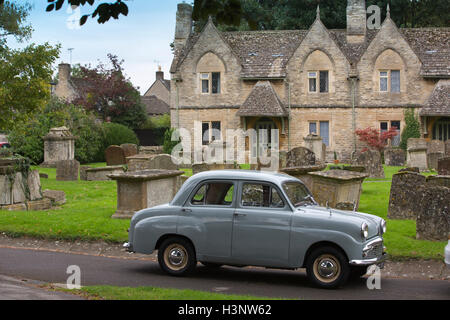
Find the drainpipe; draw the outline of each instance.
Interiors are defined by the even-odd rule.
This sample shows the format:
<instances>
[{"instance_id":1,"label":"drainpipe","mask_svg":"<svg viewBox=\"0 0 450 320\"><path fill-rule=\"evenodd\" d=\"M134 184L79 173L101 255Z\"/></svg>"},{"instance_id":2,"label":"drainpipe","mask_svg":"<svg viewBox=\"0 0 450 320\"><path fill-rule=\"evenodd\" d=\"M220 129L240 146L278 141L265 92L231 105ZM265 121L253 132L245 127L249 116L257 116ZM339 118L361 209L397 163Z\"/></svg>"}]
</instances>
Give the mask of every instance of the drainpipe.
<instances>
[{"instance_id":1,"label":"drainpipe","mask_svg":"<svg viewBox=\"0 0 450 320\"><path fill-rule=\"evenodd\" d=\"M291 127L291 86L290 82L287 82L288 86L288 109L289 107L288 114L288 151L292 150L291 149L291 129L290 131Z\"/></svg>"},{"instance_id":2,"label":"drainpipe","mask_svg":"<svg viewBox=\"0 0 450 320\"><path fill-rule=\"evenodd\" d=\"M179 106L179 95L178 80L175 80L176 92L176 105L177 121L177 129L180 129L180 123Z\"/></svg>"},{"instance_id":3,"label":"drainpipe","mask_svg":"<svg viewBox=\"0 0 450 320\"><path fill-rule=\"evenodd\" d=\"M350 78L352 85L352 126L353 146L353 154L351 155L355 154L356 150L356 132L355 134L356 128L356 81L359 79L356 77L352 77Z\"/></svg>"}]
</instances>

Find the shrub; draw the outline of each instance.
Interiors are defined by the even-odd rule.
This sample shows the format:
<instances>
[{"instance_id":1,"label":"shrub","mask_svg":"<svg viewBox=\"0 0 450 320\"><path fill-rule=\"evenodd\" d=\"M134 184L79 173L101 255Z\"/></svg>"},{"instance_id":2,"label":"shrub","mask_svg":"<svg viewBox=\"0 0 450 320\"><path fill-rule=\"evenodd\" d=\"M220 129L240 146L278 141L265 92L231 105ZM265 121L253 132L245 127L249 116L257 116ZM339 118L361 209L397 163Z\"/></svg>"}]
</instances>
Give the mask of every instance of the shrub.
<instances>
[{"instance_id":1,"label":"shrub","mask_svg":"<svg viewBox=\"0 0 450 320\"><path fill-rule=\"evenodd\" d=\"M139 145L139 141L134 131L124 125L116 123L103 123L102 128L102 147L97 156L97 161L105 161L104 152L107 147L111 145L119 145L123 144L128 143Z\"/></svg>"},{"instance_id":2,"label":"shrub","mask_svg":"<svg viewBox=\"0 0 450 320\"><path fill-rule=\"evenodd\" d=\"M82 163L97 161L96 157L102 147L102 131L101 126L97 124L94 116L86 111L81 107L66 103L54 97L39 115L22 123L16 125L9 133L9 140L11 145L15 152L30 159L33 164L38 164L44 161L44 144L43 137L48 133L51 128L64 126L68 127L72 134L77 138L75 142L75 158Z\"/></svg>"},{"instance_id":3,"label":"shrub","mask_svg":"<svg viewBox=\"0 0 450 320\"><path fill-rule=\"evenodd\" d=\"M414 109L407 109L409 110L405 110L405 120L406 124L405 128L402 133L401 136L400 148L401 148L406 151L407 147L407 142L409 138L421 138L420 123L416 116L414 112Z\"/></svg>"},{"instance_id":4,"label":"shrub","mask_svg":"<svg viewBox=\"0 0 450 320\"><path fill-rule=\"evenodd\" d=\"M172 141L172 136L174 132L177 129L173 128L170 128L166 130L164 135L163 152L167 154L171 154L174 147L182 141L179 139L176 141Z\"/></svg>"}]
</instances>

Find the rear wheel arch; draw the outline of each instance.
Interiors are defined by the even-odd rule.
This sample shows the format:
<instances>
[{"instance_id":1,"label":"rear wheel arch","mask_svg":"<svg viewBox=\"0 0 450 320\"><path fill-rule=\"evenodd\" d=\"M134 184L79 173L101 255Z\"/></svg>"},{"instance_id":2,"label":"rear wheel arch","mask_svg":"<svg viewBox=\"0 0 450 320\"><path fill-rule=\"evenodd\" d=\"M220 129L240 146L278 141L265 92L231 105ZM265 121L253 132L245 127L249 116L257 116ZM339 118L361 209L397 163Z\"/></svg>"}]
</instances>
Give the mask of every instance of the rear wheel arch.
<instances>
[{"instance_id":1,"label":"rear wheel arch","mask_svg":"<svg viewBox=\"0 0 450 320\"><path fill-rule=\"evenodd\" d=\"M185 240L189 242L192 246L195 252L196 250L194 243L188 237L177 234L166 234L162 236L161 236L156 243L155 248L155 250L158 250L163 242L168 239L171 238L180 238Z\"/></svg>"}]
</instances>

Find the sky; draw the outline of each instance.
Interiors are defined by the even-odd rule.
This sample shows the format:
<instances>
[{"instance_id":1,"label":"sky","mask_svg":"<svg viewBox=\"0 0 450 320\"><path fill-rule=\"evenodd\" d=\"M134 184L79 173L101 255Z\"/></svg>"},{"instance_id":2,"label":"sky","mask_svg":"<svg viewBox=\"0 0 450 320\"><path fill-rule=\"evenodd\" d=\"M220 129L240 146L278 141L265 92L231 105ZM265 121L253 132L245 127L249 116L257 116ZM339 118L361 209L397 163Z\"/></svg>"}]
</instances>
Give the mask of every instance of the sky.
<instances>
[{"instance_id":1,"label":"sky","mask_svg":"<svg viewBox=\"0 0 450 320\"><path fill-rule=\"evenodd\" d=\"M173 57L170 45L174 38L177 4L182 0L126 0L129 10L128 16L122 16L117 20L112 19L104 24L98 24L96 20L90 18L82 27L70 21L78 20L81 15L92 13L96 8L86 5L78 10L73 10L66 4L58 11L46 12L47 0L18 0L17 2L28 2L33 4L33 8L26 22L32 25L34 31L28 43L41 44L45 42L55 45L59 43L61 47L60 57L56 62L54 67L56 75L57 65L62 62L76 64L97 66L99 61L108 62L107 54L112 53L124 60L124 68L126 76L129 77L134 86L138 88L143 95L155 80L155 73L160 65L166 79L170 79L169 69ZM23 47L27 43L21 44L9 39L9 46L14 47ZM113 2L110 0L105 0L100 2ZM69 48L73 48L71 55Z\"/></svg>"}]
</instances>

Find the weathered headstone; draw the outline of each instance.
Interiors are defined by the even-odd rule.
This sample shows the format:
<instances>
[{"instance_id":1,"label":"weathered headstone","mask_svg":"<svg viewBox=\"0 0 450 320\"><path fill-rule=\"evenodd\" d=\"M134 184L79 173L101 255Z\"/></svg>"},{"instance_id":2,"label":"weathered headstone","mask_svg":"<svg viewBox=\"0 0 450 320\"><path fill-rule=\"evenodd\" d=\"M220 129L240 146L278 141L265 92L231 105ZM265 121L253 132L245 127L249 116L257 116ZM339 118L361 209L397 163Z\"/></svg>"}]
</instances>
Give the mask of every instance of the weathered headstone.
<instances>
[{"instance_id":1,"label":"weathered headstone","mask_svg":"<svg viewBox=\"0 0 450 320\"><path fill-rule=\"evenodd\" d=\"M115 145L110 145L105 151L105 155L107 166L124 165L126 164L126 159L124 150L119 146Z\"/></svg>"},{"instance_id":2,"label":"weathered headstone","mask_svg":"<svg viewBox=\"0 0 450 320\"><path fill-rule=\"evenodd\" d=\"M422 204L417 217L416 226L416 238L422 240L443 241L447 241L450 230L450 188L439 186L429 186L421 188L421 195L420 200Z\"/></svg>"},{"instance_id":3,"label":"weathered headstone","mask_svg":"<svg viewBox=\"0 0 450 320\"><path fill-rule=\"evenodd\" d=\"M135 144L123 144L119 146L123 149L125 157L125 158L130 156L134 156L134 155L138 154L138 146Z\"/></svg>"},{"instance_id":4,"label":"weathered headstone","mask_svg":"<svg viewBox=\"0 0 450 320\"><path fill-rule=\"evenodd\" d=\"M445 141L445 157L450 157L450 139L449 139Z\"/></svg>"},{"instance_id":5,"label":"weathered headstone","mask_svg":"<svg viewBox=\"0 0 450 320\"><path fill-rule=\"evenodd\" d=\"M150 163L149 168L152 169L177 170L178 170L179 166L177 162L177 159L172 156L168 154L161 154L155 156L149 160Z\"/></svg>"},{"instance_id":6,"label":"weathered headstone","mask_svg":"<svg viewBox=\"0 0 450 320\"><path fill-rule=\"evenodd\" d=\"M440 186L450 188L450 175L445 176L437 175L431 175L433 176L428 176L426 180L426 185L431 186Z\"/></svg>"},{"instance_id":7,"label":"weathered headstone","mask_svg":"<svg viewBox=\"0 0 450 320\"><path fill-rule=\"evenodd\" d=\"M450 157L446 157L438 160L438 171L439 175L450 175Z\"/></svg>"},{"instance_id":8,"label":"weathered headstone","mask_svg":"<svg viewBox=\"0 0 450 320\"><path fill-rule=\"evenodd\" d=\"M74 181L78 180L79 171L80 163L76 160L62 160L57 162L56 173L56 180L61 181Z\"/></svg>"},{"instance_id":9,"label":"weathered headstone","mask_svg":"<svg viewBox=\"0 0 450 320\"><path fill-rule=\"evenodd\" d=\"M204 163L200 163L198 164L193 164L192 167L193 174L195 174L206 171L210 170L208 164Z\"/></svg>"},{"instance_id":10,"label":"weathered headstone","mask_svg":"<svg viewBox=\"0 0 450 320\"><path fill-rule=\"evenodd\" d=\"M443 141L437 140L431 140L428 144L427 154L428 153L440 153L445 154L445 144Z\"/></svg>"},{"instance_id":11,"label":"weathered headstone","mask_svg":"<svg viewBox=\"0 0 450 320\"><path fill-rule=\"evenodd\" d=\"M353 160L352 159L352 164L362 166L364 166L366 170L365 172L369 175L370 178L385 178L384 170L382 165L381 156L380 152L373 150L368 150L363 152L357 152Z\"/></svg>"},{"instance_id":12,"label":"weathered headstone","mask_svg":"<svg viewBox=\"0 0 450 320\"><path fill-rule=\"evenodd\" d=\"M418 208L420 205L420 188L425 185L426 177L418 173L412 172L402 172L393 175L390 193L388 215L388 219L416 219L418 212Z\"/></svg>"},{"instance_id":13,"label":"weathered headstone","mask_svg":"<svg viewBox=\"0 0 450 320\"><path fill-rule=\"evenodd\" d=\"M444 157L444 153L429 153L427 154L427 158L428 168L430 169L437 170L438 168L438 160Z\"/></svg>"},{"instance_id":14,"label":"weathered headstone","mask_svg":"<svg viewBox=\"0 0 450 320\"><path fill-rule=\"evenodd\" d=\"M420 173L420 171L418 167L408 167L406 168L401 169L397 172L401 173L399 172L411 172Z\"/></svg>"},{"instance_id":15,"label":"weathered headstone","mask_svg":"<svg viewBox=\"0 0 450 320\"><path fill-rule=\"evenodd\" d=\"M90 166L81 166L80 169L80 180L87 181L87 169L93 168Z\"/></svg>"},{"instance_id":16,"label":"weathered headstone","mask_svg":"<svg viewBox=\"0 0 450 320\"><path fill-rule=\"evenodd\" d=\"M310 150L314 152L316 161L320 161L321 163L325 163L325 159L326 147L322 140L323 139L319 136L314 134L309 134L309 135L303 138L305 147Z\"/></svg>"},{"instance_id":17,"label":"weathered headstone","mask_svg":"<svg viewBox=\"0 0 450 320\"><path fill-rule=\"evenodd\" d=\"M407 144L407 165L410 167L418 167L422 171L428 170L428 161L427 157L428 143L425 139L417 138L409 138Z\"/></svg>"},{"instance_id":18,"label":"weathered headstone","mask_svg":"<svg viewBox=\"0 0 450 320\"><path fill-rule=\"evenodd\" d=\"M50 129L49 133L44 137L44 162L40 165L43 167L56 167L56 162L63 160L74 160L75 138L66 127L61 127L59 128L54 128Z\"/></svg>"},{"instance_id":19,"label":"weathered headstone","mask_svg":"<svg viewBox=\"0 0 450 320\"><path fill-rule=\"evenodd\" d=\"M296 147L289 151L286 156L286 167L292 167L311 166L316 164L316 157L314 153L314 152L307 148L303 147Z\"/></svg>"},{"instance_id":20,"label":"weathered headstone","mask_svg":"<svg viewBox=\"0 0 450 320\"><path fill-rule=\"evenodd\" d=\"M48 189L43 191L43 197L51 200L53 206L54 205L61 205L66 203L66 196L64 191L54 190L48 190Z\"/></svg>"},{"instance_id":21,"label":"weathered headstone","mask_svg":"<svg viewBox=\"0 0 450 320\"><path fill-rule=\"evenodd\" d=\"M402 149L387 148L384 152L384 156L385 164L388 166L403 166L405 165L406 157L405 151Z\"/></svg>"}]
</instances>

